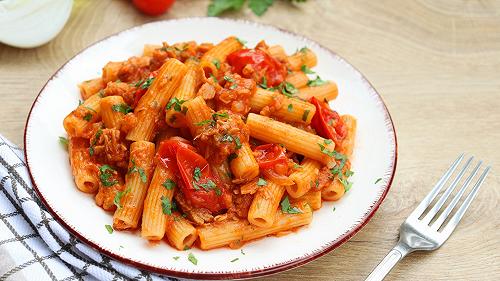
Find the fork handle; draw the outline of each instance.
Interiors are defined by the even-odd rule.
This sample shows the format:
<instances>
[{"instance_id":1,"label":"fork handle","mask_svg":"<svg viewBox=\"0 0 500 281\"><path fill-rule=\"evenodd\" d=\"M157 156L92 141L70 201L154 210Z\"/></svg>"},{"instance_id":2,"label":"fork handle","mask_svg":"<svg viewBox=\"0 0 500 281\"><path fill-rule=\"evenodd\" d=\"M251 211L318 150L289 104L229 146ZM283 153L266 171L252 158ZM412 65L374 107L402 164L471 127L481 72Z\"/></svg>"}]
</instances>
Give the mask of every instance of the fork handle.
<instances>
[{"instance_id":1,"label":"fork handle","mask_svg":"<svg viewBox=\"0 0 500 281\"><path fill-rule=\"evenodd\" d=\"M385 257L370 274L365 281L379 281L383 280L397 263L404 258L407 254L411 252L409 248L400 242L399 241L396 245Z\"/></svg>"}]
</instances>

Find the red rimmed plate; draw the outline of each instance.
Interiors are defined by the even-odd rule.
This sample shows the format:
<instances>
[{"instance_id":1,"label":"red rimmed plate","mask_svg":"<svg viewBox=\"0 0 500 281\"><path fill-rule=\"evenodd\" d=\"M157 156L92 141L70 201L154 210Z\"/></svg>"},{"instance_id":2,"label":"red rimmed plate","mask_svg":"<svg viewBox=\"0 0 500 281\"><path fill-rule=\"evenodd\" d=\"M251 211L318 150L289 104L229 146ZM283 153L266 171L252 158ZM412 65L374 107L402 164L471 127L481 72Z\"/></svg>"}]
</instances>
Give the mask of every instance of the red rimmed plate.
<instances>
[{"instance_id":1,"label":"red rimmed plate","mask_svg":"<svg viewBox=\"0 0 500 281\"><path fill-rule=\"evenodd\" d=\"M308 39L273 27L250 22L213 18L188 18L146 24L124 31L100 41L84 50L69 61L48 81L33 104L25 129L25 152L29 170L37 193L57 220L73 234L97 250L115 259L149 271L176 277L208 279L230 279L255 277L275 273L302 265L331 251L355 235L371 218L387 194L395 172L397 153L396 137L392 121L385 105L379 95L367 80L353 66L331 51ZM163 243L152 245L133 232L115 232L109 235L103 225L112 223L112 216L95 206L93 197L77 191L72 178L67 153L58 142L58 137L65 135L62 124L63 118L78 105L79 97L78 83L101 75L102 66L109 61L120 61L141 53L144 44L160 44L163 40L171 43L194 40L198 42L218 42L231 34L247 41L250 47L263 39L271 45L280 43L289 54L305 46L317 53L318 65L313 69L324 79L336 81L339 88L339 97L331 104L340 114L352 114L359 120L352 164L354 185L339 202L324 203L322 209L315 212L312 224L286 236L265 238L247 244L243 247L244 255L240 251L227 248L204 251L196 249L189 250L198 258L198 264L194 265L187 260L188 251L180 252ZM177 261L173 256L181 256Z\"/></svg>"}]
</instances>

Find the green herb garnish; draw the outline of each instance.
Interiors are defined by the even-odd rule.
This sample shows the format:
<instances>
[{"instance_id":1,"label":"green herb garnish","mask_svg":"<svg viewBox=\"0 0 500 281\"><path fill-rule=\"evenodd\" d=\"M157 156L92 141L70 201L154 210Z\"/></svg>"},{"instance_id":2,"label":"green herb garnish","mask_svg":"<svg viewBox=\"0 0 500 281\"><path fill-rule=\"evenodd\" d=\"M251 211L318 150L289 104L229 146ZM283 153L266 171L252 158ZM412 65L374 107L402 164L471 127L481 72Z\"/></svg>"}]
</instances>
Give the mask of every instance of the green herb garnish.
<instances>
[{"instance_id":1,"label":"green herb garnish","mask_svg":"<svg viewBox=\"0 0 500 281\"><path fill-rule=\"evenodd\" d=\"M292 112L293 110L293 105L291 104L289 104L287 108L288 112Z\"/></svg>"},{"instance_id":2,"label":"green herb garnish","mask_svg":"<svg viewBox=\"0 0 500 281\"><path fill-rule=\"evenodd\" d=\"M147 176L143 168L137 167L137 166L134 159L131 159L132 165L132 167L128 170L128 174L138 173L142 182L145 183L147 182Z\"/></svg>"},{"instance_id":3,"label":"green herb garnish","mask_svg":"<svg viewBox=\"0 0 500 281\"><path fill-rule=\"evenodd\" d=\"M285 196L285 197L281 203L281 209L283 213L293 214L297 214L302 213L302 211L296 207L292 207L290 204L288 196Z\"/></svg>"},{"instance_id":4,"label":"green herb garnish","mask_svg":"<svg viewBox=\"0 0 500 281\"><path fill-rule=\"evenodd\" d=\"M221 65L220 66L220 61L218 59L214 59L212 62L215 66L217 70L219 70Z\"/></svg>"},{"instance_id":5,"label":"green herb garnish","mask_svg":"<svg viewBox=\"0 0 500 281\"><path fill-rule=\"evenodd\" d=\"M310 110L308 109L304 111L302 117L302 121L306 121L308 116L310 112Z\"/></svg>"},{"instance_id":6,"label":"green herb garnish","mask_svg":"<svg viewBox=\"0 0 500 281\"><path fill-rule=\"evenodd\" d=\"M163 214L170 215L172 215L172 203L168 197L162 196L161 198L161 202L162 210Z\"/></svg>"},{"instance_id":7,"label":"green herb garnish","mask_svg":"<svg viewBox=\"0 0 500 281\"><path fill-rule=\"evenodd\" d=\"M263 186L267 185L267 181L264 179L263 178L259 178L257 182L258 187L259 186Z\"/></svg>"},{"instance_id":8,"label":"green herb garnish","mask_svg":"<svg viewBox=\"0 0 500 281\"><path fill-rule=\"evenodd\" d=\"M196 257L191 253L189 253L188 258L188 259L192 264L197 265L198 261Z\"/></svg>"},{"instance_id":9,"label":"green herb garnish","mask_svg":"<svg viewBox=\"0 0 500 281\"><path fill-rule=\"evenodd\" d=\"M307 65L302 65L301 67L301 71L306 74L315 74L315 72L310 69Z\"/></svg>"},{"instance_id":10,"label":"green herb garnish","mask_svg":"<svg viewBox=\"0 0 500 281\"><path fill-rule=\"evenodd\" d=\"M117 207L119 210L122 206L121 205L121 201L122 197L129 193L131 189L131 187L128 187L126 190L122 191L118 191L115 196L114 199L114 203Z\"/></svg>"},{"instance_id":11,"label":"green herb garnish","mask_svg":"<svg viewBox=\"0 0 500 281\"><path fill-rule=\"evenodd\" d=\"M167 179L162 185L163 186L168 190L171 190L176 187L176 182L171 179Z\"/></svg>"},{"instance_id":12,"label":"green herb garnish","mask_svg":"<svg viewBox=\"0 0 500 281\"><path fill-rule=\"evenodd\" d=\"M375 182L375 184L376 184L382 180L382 178L378 178Z\"/></svg>"},{"instance_id":13,"label":"green herb garnish","mask_svg":"<svg viewBox=\"0 0 500 281\"><path fill-rule=\"evenodd\" d=\"M111 225L107 224L106 223L105 227L109 234L112 234L114 230L113 229Z\"/></svg>"},{"instance_id":14,"label":"green herb garnish","mask_svg":"<svg viewBox=\"0 0 500 281\"><path fill-rule=\"evenodd\" d=\"M179 100L179 99L175 97L171 99L170 100L166 106L166 109L169 110L173 107L175 111L180 112L182 112L183 111L182 104L187 101L183 100ZM185 106L186 110L188 109Z\"/></svg>"},{"instance_id":15,"label":"green herb garnish","mask_svg":"<svg viewBox=\"0 0 500 281\"><path fill-rule=\"evenodd\" d=\"M99 169L100 173L99 177L101 182L105 187L109 187L114 185L118 183L118 181L116 180L110 180L110 179L112 176L112 172L116 171L111 166L107 165L102 165Z\"/></svg>"},{"instance_id":16,"label":"green herb garnish","mask_svg":"<svg viewBox=\"0 0 500 281\"><path fill-rule=\"evenodd\" d=\"M133 111L131 107L126 104L116 104L112 106L112 110L116 112L120 112L126 115L127 114Z\"/></svg>"},{"instance_id":17,"label":"green herb garnish","mask_svg":"<svg viewBox=\"0 0 500 281\"><path fill-rule=\"evenodd\" d=\"M59 136L59 143L65 147L65 149L68 149L69 141L66 137Z\"/></svg>"},{"instance_id":18,"label":"green herb garnish","mask_svg":"<svg viewBox=\"0 0 500 281\"><path fill-rule=\"evenodd\" d=\"M326 84L328 82L323 80L318 76L315 76L317 77L313 80L309 80L307 83L308 86L313 87L314 87Z\"/></svg>"}]
</instances>

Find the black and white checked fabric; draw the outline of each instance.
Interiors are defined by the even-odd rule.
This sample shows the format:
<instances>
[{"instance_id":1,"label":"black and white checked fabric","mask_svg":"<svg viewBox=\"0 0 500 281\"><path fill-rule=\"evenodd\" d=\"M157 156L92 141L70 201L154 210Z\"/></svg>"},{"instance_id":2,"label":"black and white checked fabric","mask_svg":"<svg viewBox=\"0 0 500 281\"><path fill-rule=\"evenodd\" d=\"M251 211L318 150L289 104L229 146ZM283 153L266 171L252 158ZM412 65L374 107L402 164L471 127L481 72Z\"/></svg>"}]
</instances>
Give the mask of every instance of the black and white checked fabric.
<instances>
[{"instance_id":1,"label":"black and white checked fabric","mask_svg":"<svg viewBox=\"0 0 500 281\"><path fill-rule=\"evenodd\" d=\"M0 281L7 280L146 280L177 280L157 276L134 268L111 259L95 251L72 236L60 225L53 218L47 211L33 190L25 164L22 150L11 143L0 135Z\"/></svg>"}]
</instances>

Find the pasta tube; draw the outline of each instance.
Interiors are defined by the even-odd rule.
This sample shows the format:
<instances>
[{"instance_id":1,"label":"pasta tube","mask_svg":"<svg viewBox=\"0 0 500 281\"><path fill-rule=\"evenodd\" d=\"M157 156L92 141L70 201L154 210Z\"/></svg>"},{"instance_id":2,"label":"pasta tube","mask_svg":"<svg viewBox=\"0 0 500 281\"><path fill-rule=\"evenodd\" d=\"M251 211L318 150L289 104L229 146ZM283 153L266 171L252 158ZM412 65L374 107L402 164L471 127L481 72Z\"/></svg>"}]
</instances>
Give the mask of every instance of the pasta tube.
<instances>
[{"instance_id":1,"label":"pasta tube","mask_svg":"<svg viewBox=\"0 0 500 281\"><path fill-rule=\"evenodd\" d=\"M172 200L176 186L176 175L164 165L162 163L158 163L156 167L144 201L144 210L142 216L141 236L149 240L161 240L165 234L167 218L166 215L172 215L171 207L172 205ZM170 212L170 214L165 214L163 208L164 206L166 208L165 212Z\"/></svg>"},{"instance_id":2,"label":"pasta tube","mask_svg":"<svg viewBox=\"0 0 500 281\"><path fill-rule=\"evenodd\" d=\"M97 79L93 79L85 81L78 85L79 86L82 99L85 100L89 98L91 96L97 93L106 87L106 85L103 79L101 78L95 78Z\"/></svg>"},{"instance_id":3,"label":"pasta tube","mask_svg":"<svg viewBox=\"0 0 500 281\"><path fill-rule=\"evenodd\" d=\"M300 88L306 86L309 80L308 76L303 72L301 71L295 71L291 73L286 77L286 81L290 83L296 88Z\"/></svg>"},{"instance_id":4,"label":"pasta tube","mask_svg":"<svg viewBox=\"0 0 500 281\"><path fill-rule=\"evenodd\" d=\"M292 173L289 178L294 181L294 185L287 186L286 189L288 193L291 197L296 198L300 197L307 193L312 187L316 185L319 173L319 169L321 168L321 163L313 159L305 158L300 165L301 167Z\"/></svg>"},{"instance_id":5,"label":"pasta tube","mask_svg":"<svg viewBox=\"0 0 500 281\"><path fill-rule=\"evenodd\" d=\"M228 55L232 53L241 49L243 45L237 38L233 36L225 39L221 42L209 50L201 57L200 64L201 67L204 72L205 77L209 77L211 74L217 77L220 66L220 63L225 62Z\"/></svg>"},{"instance_id":6,"label":"pasta tube","mask_svg":"<svg viewBox=\"0 0 500 281\"><path fill-rule=\"evenodd\" d=\"M106 128L113 128L120 129L121 122L125 114L131 111L130 107L126 104L121 96L109 96L102 99L100 104L101 110L102 120Z\"/></svg>"},{"instance_id":7,"label":"pasta tube","mask_svg":"<svg viewBox=\"0 0 500 281\"><path fill-rule=\"evenodd\" d=\"M301 70L302 66L305 65L310 68L314 67L317 63L317 58L313 51L306 47L304 47L291 56L290 55L287 59L289 68L292 70L297 71Z\"/></svg>"},{"instance_id":8,"label":"pasta tube","mask_svg":"<svg viewBox=\"0 0 500 281\"><path fill-rule=\"evenodd\" d=\"M264 107L272 104L274 99L282 98L283 100L281 106L276 110L271 112L271 115L288 122L296 122L310 124L311 121L316 111L315 105L298 99L288 98L278 93L263 89L257 88L256 92L250 99L250 103L251 111L257 113L261 111Z\"/></svg>"},{"instance_id":9,"label":"pasta tube","mask_svg":"<svg viewBox=\"0 0 500 281\"><path fill-rule=\"evenodd\" d=\"M183 250L192 246L197 239L198 235L197 230L194 226L190 224L188 220L183 217L178 213L174 213L171 217L168 218L168 226L165 233L170 244L179 250Z\"/></svg>"},{"instance_id":10,"label":"pasta tube","mask_svg":"<svg viewBox=\"0 0 500 281\"><path fill-rule=\"evenodd\" d=\"M300 206L301 213L295 214L285 214L280 211L276 212L273 225L269 227L259 227L251 224L246 220L242 219L238 220L228 220L207 225L199 228L198 232L200 243L200 248L205 250L235 244L241 244L241 242L252 240L276 233L293 229L310 223L312 219L312 209L307 205L305 204Z\"/></svg>"},{"instance_id":11,"label":"pasta tube","mask_svg":"<svg viewBox=\"0 0 500 281\"><path fill-rule=\"evenodd\" d=\"M321 196L323 200L328 201L336 201L340 199L344 194L345 193L345 189L342 183L339 181L337 177L335 177L331 184L327 186L324 187L321 192Z\"/></svg>"},{"instance_id":12,"label":"pasta tube","mask_svg":"<svg viewBox=\"0 0 500 281\"><path fill-rule=\"evenodd\" d=\"M265 186L260 187L260 189L256 193L248 212L248 221L252 224L261 227L270 227L274 222L276 210L277 210L281 199L285 191L285 187L268 180Z\"/></svg>"},{"instance_id":13,"label":"pasta tube","mask_svg":"<svg viewBox=\"0 0 500 281\"><path fill-rule=\"evenodd\" d=\"M327 83L319 86L307 87L300 88L298 93L297 96L298 97L305 100L309 100L313 96L322 101L325 100L329 101L335 99L338 95L338 89L337 84L331 81Z\"/></svg>"},{"instance_id":14,"label":"pasta tube","mask_svg":"<svg viewBox=\"0 0 500 281\"><path fill-rule=\"evenodd\" d=\"M131 229L137 228L143 209L144 200L146 196L148 184L149 184L153 170L153 161L155 150L154 144L146 141L139 141L131 144L130 149L130 159L128 172L125 178L125 183L126 187L120 197L116 200L119 206L114 214L113 221L113 228L118 230Z\"/></svg>"},{"instance_id":15,"label":"pasta tube","mask_svg":"<svg viewBox=\"0 0 500 281\"><path fill-rule=\"evenodd\" d=\"M282 46L278 45L273 45L268 48L267 51L271 56L281 61L285 61L287 59L287 55L285 51Z\"/></svg>"},{"instance_id":16,"label":"pasta tube","mask_svg":"<svg viewBox=\"0 0 500 281\"><path fill-rule=\"evenodd\" d=\"M270 143L281 143L289 150L307 157L321 162L321 163L333 166L334 162L332 155L331 155L335 147L334 143L314 134L302 130L295 127L272 119L268 117L250 113L247 118L247 125L250 131L250 135L255 138Z\"/></svg>"},{"instance_id":17,"label":"pasta tube","mask_svg":"<svg viewBox=\"0 0 500 281\"><path fill-rule=\"evenodd\" d=\"M186 65L175 59L169 59L161 67L157 76L142 98L140 99L138 104L133 113L137 116L137 124L128 134L126 138L127 140L138 141L142 140L149 141L154 137L155 125L160 118L159 116L173 93L179 84L186 71Z\"/></svg>"},{"instance_id":18,"label":"pasta tube","mask_svg":"<svg viewBox=\"0 0 500 281\"><path fill-rule=\"evenodd\" d=\"M63 125L68 135L75 137L88 137L88 133L94 123L100 120L100 102L102 98L100 94L95 94L86 100L68 115L64 118Z\"/></svg>"},{"instance_id":19,"label":"pasta tube","mask_svg":"<svg viewBox=\"0 0 500 281\"><path fill-rule=\"evenodd\" d=\"M69 137L68 150L71 168L77 188L81 191L87 193L93 193L97 192L99 185L99 180L97 176L99 168L95 163L91 161L90 156L88 150L88 140L83 138Z\"/></svg>"},{"instance_id":20,"label":"pasta tube","mask_svg":"<svg viewBox=\"0 0 500 281\"><path fill-rule=\"evenodd\" d=\"M341 118L343 121L347 128L347 132L346 136L342 142L340 146L339 152L344 154L348 156L352 155L355 139L356 130L357 124L356 118L350 115L342 115Z\"/></svg>"}]
</instances>

